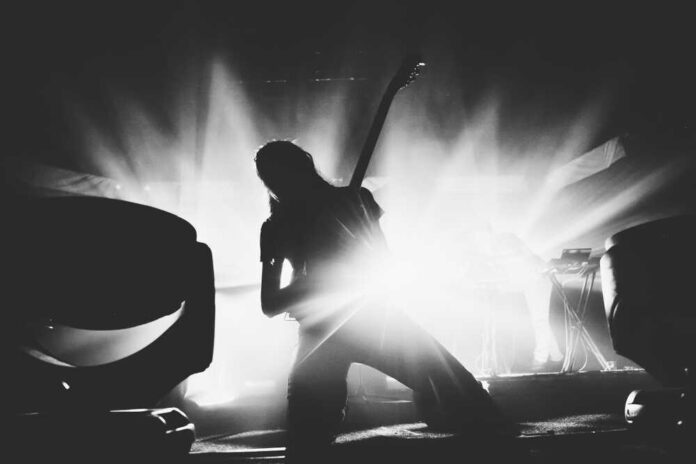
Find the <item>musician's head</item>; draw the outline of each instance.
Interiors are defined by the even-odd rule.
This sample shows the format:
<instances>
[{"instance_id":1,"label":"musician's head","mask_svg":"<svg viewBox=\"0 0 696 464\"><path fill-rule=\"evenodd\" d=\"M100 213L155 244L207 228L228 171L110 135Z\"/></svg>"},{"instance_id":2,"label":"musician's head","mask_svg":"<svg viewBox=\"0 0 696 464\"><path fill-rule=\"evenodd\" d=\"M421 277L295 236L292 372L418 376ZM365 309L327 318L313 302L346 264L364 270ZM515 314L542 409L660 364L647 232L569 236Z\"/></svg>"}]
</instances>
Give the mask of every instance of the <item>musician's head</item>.
<instances>
[{"instance_id":1,"label":"musician's head","mask_svg":"<svg viewBox=\"0 0 696 464\"><path fill-rule=\"evenodd\" d=\"M255 160L258 175L268 190L272 198L279 202L290 201L301 199L311 192L316 185L327 183L316 170L312 156L301 148L290 141L271 141L262 146L256 153Z\"/></svg>"}]
</instances>

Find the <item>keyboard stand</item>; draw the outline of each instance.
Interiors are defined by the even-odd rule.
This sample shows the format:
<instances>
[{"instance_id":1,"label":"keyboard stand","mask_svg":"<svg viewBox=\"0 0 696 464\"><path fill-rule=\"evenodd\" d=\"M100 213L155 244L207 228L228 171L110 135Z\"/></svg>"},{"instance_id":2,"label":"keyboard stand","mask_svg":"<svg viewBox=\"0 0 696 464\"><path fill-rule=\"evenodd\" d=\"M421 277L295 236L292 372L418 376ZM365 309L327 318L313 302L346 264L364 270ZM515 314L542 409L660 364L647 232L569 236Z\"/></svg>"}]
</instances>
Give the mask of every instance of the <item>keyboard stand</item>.
<instances>
[{"instance_id":1,"label":"keyboard stand","mask_svg":"<svg viewBox=\"0 0 696 464\"><path fill-rule=\"evenodd\" d=\"M562 299L565 317L565 352L564 361L560 371L562 373L573 372L575 357L580 344L598 360L602 370L614 370L614 364L608 361L601 352L584 325L584 321L591 293L596 279L597 265L585 264L580 268L574 270L573 274L577 274L583 281L578 301L575 306L570 302L563 286L556 276L559 270L553 269L546 272L554 288Z\"/></svg>"}]
</instances>

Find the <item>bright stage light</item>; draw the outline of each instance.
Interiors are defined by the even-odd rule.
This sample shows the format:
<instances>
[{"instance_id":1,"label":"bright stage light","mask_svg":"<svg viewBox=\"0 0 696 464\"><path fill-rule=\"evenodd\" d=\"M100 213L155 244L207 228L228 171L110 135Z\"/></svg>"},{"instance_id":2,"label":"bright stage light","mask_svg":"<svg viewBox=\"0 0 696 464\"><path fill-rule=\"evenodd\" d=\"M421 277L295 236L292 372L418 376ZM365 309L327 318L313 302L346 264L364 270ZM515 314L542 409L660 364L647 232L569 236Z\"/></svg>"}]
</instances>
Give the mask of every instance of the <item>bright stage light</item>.
<instances>
[{"instance_id":1,"label":"bright stage light","mask_svg":"<svg viewBox=\"0 0 696 464\"><path fill-rule=\"evenodd\" d=\"M504 96L493 91L477 108L455 108L459 90L451 87L445 103L442 90L424 78L396 98L374 157L374 169L384 176L365 180L386 212L382 222L392 254L390 260L360 271L368 292L377 292L420 322L472 369L481 347L472 341L461 341L461 329L483 327L484 319L496 303L481 295L495 286L500 292L523 291L529 307L542 307L546 289L532 270L524 266L502 266L494 248L498 235L509 233L518 236L534 253L547 260L557 255L560 248L627 208L638 197L654 190L672 174L671 168L627 186L624 193L597 210L581 202L558 217L554 228L540 222L558 190L545 180L554 170L581 154L592 138L605 110L601 98L590 102L567 127L556 128L555 137L546 135L514 145L500 135ZM258 289L261 270L258 245L260 225L268 214L267 193L257 178L252 160L254 151L268 139L291 138L315 156L316 164L328 178L346 178L343 152L347 129L359 118L346 103L364 90L362 82L340 81L324 82L310 91L286 81L281 88L264 87L266 101L244 84L224 60L214 59L208 69L194 68L169 112L174 128L165 134L144 107L119 95L114 96L120 126L109 135L85 116L80 120L90 161L117 182L120 196L173 212L192 222L201 240L213 248L217 287L243 290L218 293L215 356L212 367L190 379L190 396L223 402L244 392L244 382L269 381L284 385L296 339L296 325L279 318L270 320L261 314ZM543 312L530 309L540 359L553 351L553 341ZM208 96L198 88L201 82L210 82ZM289 282L290 266L285 266L283 284ZM449 130L439 127L444 116Z\"/></svg>"}]
</instances>

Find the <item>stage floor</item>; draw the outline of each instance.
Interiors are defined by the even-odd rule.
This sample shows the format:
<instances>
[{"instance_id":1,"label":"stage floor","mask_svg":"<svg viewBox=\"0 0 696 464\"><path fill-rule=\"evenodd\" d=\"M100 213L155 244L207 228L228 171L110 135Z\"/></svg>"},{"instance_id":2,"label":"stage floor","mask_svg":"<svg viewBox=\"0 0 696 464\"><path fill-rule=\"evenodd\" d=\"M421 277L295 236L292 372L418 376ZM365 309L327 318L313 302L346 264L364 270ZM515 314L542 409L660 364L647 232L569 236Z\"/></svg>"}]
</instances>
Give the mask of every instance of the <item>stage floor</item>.
<instances>
[{"instance_id":1,"label":"stage floor","mask_svg":"<svg viewBox=\"0 0 696 464\"><path fill-rule=\"evenodd\" d=\"M433 433L418 419L407 391L395 391L391 398L350 397L344 429L333 446L331 462L393 462L406 463L427 462L431 464L460 461L479 462L527 462L531 463L570 462L683 462L687 442L659 437L650 437L630 429L623 419L623 408L626 397L632 390L654 388L659 385L642 370L522 375L482 378L492 395L511 420L520 425L520 434L513 438L499 438L462 434ZM253 403L220 409L206 418L205 411L200 410L190 415L208 435L200 433L187 462L282 462L285 438L282 421L283 405L266 404L265 416L246 430L240 429L240 418L250 419L263 404L256 399Z\"/></svg>"},{"instance_id":2,"label":"stage floor","mask_svg":"<svg viewBox=\"0 0 696 464\"><path fill-rule=\"evenodd\" d=\"M460 435L431 432L424 423L397 424L343 433L338 438L331 452L331 463L423 463L434 464L454 462L510 462L535 464L556 462L573 463L633 462L646 463L680 463L693 462L692 446L688 441L646 436L629 429L619 414L592 414L560 417L546 420L520 423L522 430L518 437L506 439L473 435ZM249 432L196 441L187 462L192 463L283 462L284 448L284 430L270 430Z\"/></svg>"}]
</instances>

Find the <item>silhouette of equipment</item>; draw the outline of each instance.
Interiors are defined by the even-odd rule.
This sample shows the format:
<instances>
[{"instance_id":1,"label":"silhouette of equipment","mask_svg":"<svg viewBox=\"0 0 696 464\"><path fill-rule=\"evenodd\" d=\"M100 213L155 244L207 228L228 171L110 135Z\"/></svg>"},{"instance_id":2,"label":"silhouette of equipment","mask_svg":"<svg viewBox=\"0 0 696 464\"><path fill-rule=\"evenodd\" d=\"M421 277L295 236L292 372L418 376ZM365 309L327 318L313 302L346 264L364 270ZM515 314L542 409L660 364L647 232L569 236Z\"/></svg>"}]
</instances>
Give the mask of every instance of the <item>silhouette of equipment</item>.
<instances>
[{"instance_id":1,"label":"silhouette of equipment","mask_svg":"<svg viewBox=\"0 0 696 464\"><path fill-rule=\"evenodd\" d=\"M197 241L195 228L179 217L151 207L118 200L92 197L58 197L50 198L14 198L4 205L4 224L1 237L4 301L2 339L4 409L15 425L5 439L25 455L28 451L39 452L31 443L52 443L45 452L88 453L104 446L122 455L129 452L167 454L188 452L194 438L194 428L180 408L162 408L162 400L182 386L191 374L205 370L212 360L215 308L212 254L206 245Z\"/></svg>"},{"instance_id":2,"label":"silhouette of equipment","mask_svg":"<svg viewBox=\"0 0 696 464\"><path fill-rule=\"evenodd\" d=\"M696 366L696 316L693 291L696 280L696 215L685 215L656 220L626 229L608 238L605 245L606 251L601 260L601 273L604 304L612 341L616 352L636 362L666 387L652 391L633 391L626 400L625 419L636 427L646 427L663 432L667 430L693 430L694 408L694 370Z\"/></svg>"},{"instance_id":3,"label":"silhouette of equipment","mask_svg":"<svg viewBox=\"0 0 696 464\"><path fill-rule=\"evenodd\" d=\"M599 265L599 258L590 258L592 249L586 248L564 249L560 258L550 260L546 273L554 289L561 298L564 311L564 321L565 353L561 373L572 372L575 368L575 361L578 350L581 346L595 357L602 370L609 370L613 369L612 363L608 361L586 327L585 320ZM563 285L557 278L558 274L570 275L581 280L582 284L577 301L571 301Z\"/></svg>"}]
</instances>

